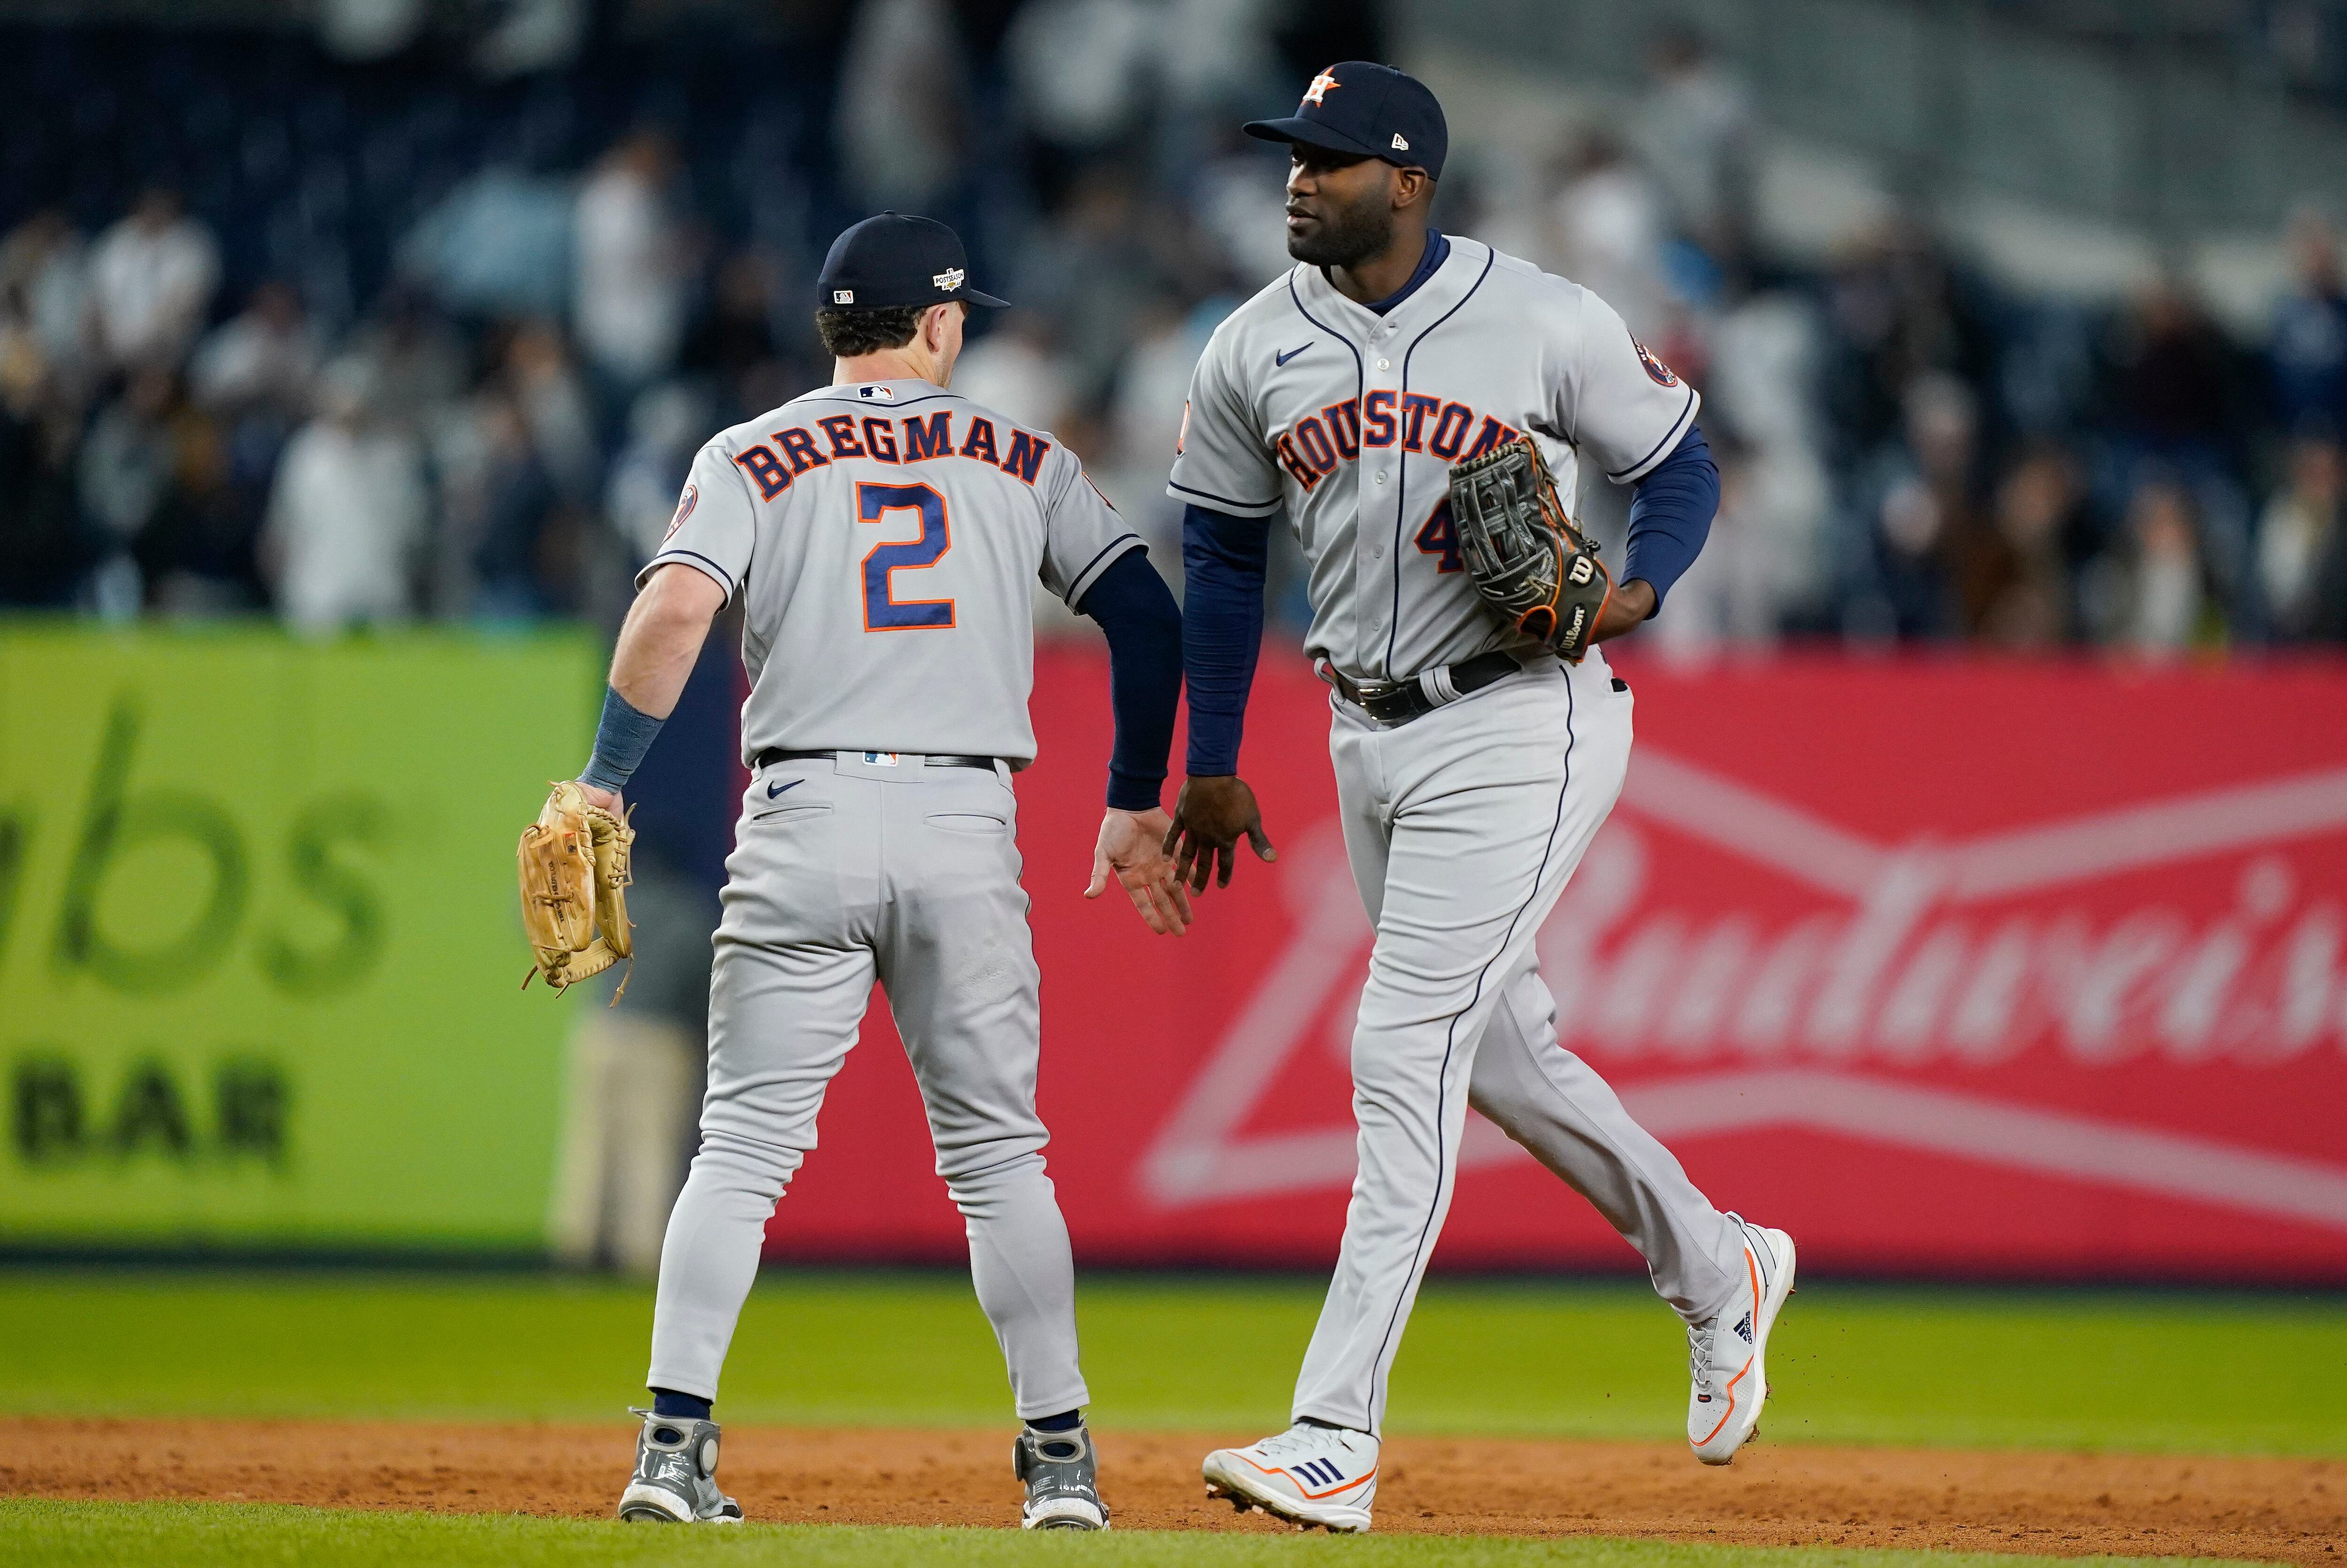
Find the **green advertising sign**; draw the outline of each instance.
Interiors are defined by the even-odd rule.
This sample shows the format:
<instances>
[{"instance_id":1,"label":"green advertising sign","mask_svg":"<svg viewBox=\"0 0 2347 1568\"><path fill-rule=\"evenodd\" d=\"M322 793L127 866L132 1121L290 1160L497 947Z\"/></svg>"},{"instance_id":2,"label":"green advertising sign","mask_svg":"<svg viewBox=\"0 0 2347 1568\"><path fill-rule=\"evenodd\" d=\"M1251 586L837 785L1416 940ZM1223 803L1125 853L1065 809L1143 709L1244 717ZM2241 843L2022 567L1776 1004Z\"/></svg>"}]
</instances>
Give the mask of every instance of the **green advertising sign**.
<instances>
[{"instance_id":1,"label":"green advertising sign","mask_svg":"<svg viewBox=\"0 0 2347 1568\"><path fill-rule=\"evenodd\" d=\"M531 1248L543 1240L556 1151L562 1049L573 1006L519 982L528 964L515 910L514 839L541 802L548 776L574 764L593 727L593 649L580 634L504 641L430 632L313 647L258 630L215 633L0 628L0 1072L5 1072L7 1137L0 1156L0 1245Z\"/></svg>"}]
</instances>

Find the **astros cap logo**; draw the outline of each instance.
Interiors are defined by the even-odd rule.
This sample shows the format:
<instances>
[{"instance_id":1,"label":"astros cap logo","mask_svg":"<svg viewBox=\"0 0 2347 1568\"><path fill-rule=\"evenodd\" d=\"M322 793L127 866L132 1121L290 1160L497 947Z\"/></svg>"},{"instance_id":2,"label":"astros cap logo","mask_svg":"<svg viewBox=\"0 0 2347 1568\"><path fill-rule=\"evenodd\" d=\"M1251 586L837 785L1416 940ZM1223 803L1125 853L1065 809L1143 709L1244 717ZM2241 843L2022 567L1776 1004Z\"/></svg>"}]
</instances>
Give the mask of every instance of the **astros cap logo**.
<instances>
[{"instance_id":1,"label":"astros cap logo","mask_svg":"<svg viewBox=\"0 0 2347 1568\"><path fill-rule=\"evenodd\" d=\"M1343 85L1325 70L1313 79L1302 99L1303 103L1325 107L1325 92Z\"/></svg>"}]
</instances>

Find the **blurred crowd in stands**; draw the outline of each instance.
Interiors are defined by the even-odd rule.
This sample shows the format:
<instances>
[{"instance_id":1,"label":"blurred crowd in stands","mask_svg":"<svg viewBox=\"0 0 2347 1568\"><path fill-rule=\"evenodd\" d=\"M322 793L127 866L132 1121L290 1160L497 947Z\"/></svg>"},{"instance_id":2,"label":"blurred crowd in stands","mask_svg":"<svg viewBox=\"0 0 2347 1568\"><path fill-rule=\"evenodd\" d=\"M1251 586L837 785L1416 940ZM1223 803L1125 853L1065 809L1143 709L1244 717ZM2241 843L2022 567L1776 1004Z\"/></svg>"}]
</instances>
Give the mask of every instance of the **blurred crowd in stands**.
<instances>
[{"instance_id":1,"label":"blurred crowd in stands","mask_svg":"<svg viewBox=\"0 0 2347 1568\"><path fill-rule=\"evenodd\" d=\"M1222 314L1283 270L1282 153L1236 135L1241 118L1285 111L1320 64L1387 53L1362 7L1245 0L871 1L784 8L765 31L635 37L591 26L519 62L425 33L355 61L305 37L0 28L0 605L124 619L272 612L305 635L428 619L522 625L550 616L616 623L702 440L829 377L811 332L813 270L838 228L880 208L930 211L961 228L980 283L1018 302L971 342L956 389L1061 436L1178 577L1178 512L1161 495L1194 356ZM2310 208L2290 224L2291 281L2259 342L2229 336L2179 281L2157 280L2115 305L2017 297L1965 266L1917 219L1852 234L1829 266L1793 265L1754 248L1749 98L1694 36L1661 32L1637 115L1574 133L1526 180L1456 152L1437 220L1590 284L1704 396L1725 494L1712 544L1645 637L1683 652L1791 638L2180 650L2347 641L2347 283L2331 221ZM1303 611L1291 560L1276 609L1292 624Z\"/></svg>"}]
</instances>

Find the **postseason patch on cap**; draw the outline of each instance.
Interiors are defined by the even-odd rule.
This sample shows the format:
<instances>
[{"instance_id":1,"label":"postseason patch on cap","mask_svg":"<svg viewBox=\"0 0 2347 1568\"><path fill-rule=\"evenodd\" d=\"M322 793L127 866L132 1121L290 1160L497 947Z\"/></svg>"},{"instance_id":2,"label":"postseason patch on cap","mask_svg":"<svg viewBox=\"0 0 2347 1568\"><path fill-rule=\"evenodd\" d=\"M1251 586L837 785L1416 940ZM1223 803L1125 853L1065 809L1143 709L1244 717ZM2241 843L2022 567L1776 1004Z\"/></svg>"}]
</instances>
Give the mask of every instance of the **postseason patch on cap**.
<instances>
[{"instance_id":1,"label":"postseason patch on cap","mask_svg":"<svg viewBox=\"0 0 2347 1568\"><path fill-rule=\"evenodd\" d=\"M965 269L952 268L933 275L932 283L940 291L950 292L962 286L966 277Z\"/></svg>"},{"instance_id":2,"label":"postseason patch on cap","mask_svg":"<svg viewBox=\"0 0 2347 1568\"><path fill-rule=\"evenodd\" d=\"M833 290L832 298L834 304L846 305L854 303L855 294L853 290L844 289Z\"/></svg>"}]
</instances>

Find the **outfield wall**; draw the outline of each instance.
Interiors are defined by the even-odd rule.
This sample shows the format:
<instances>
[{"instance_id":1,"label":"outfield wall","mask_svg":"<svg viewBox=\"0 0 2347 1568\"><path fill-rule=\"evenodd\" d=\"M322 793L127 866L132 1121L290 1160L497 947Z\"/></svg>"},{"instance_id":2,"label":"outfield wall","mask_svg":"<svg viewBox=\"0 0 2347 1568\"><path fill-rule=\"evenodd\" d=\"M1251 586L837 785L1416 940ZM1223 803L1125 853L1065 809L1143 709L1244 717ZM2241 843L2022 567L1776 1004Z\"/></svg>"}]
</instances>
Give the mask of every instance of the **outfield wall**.
<instances>
[{"instance_id":1,"label":"outfield wall","mask_svg":"<svg viewBox=\"0 0 2347 1568\"><path fill-rule=\"evenodd\" d=\"M1624 797L1539 940L1567 1042L1603 1071L1718 1202L1796 1232L1813 1267L2033 1278L2347 1279L2347 671L2308 663L2124 671L2090 664L1798 658L1687 673L1630 660L1639 739ZM1354 1164L1344 1059L1369 938L1337 842L1321 690L1292 663L1268 663L1249 722L1245 764L1282 854L1201 900L1201 925L1184 940L1146 939L1126 907L1081 899L1108 735L1099 667L1069 654L1043 661L1035 706L1045 759L1021 780L1021 833L1045 984L1044 1107L1055 1134L1050 1158L1082 1260L1323 1266L1332 1258ZM878 1011L827 1102L817 1149L769 1234L776 1253L810 1259L956 1255L961 1230L932 1168L909 1075ZM1437 1267L1632 1267L1635 1260L1590 1210L1490 1126L1475 1119Z\"/></svg>"},{"instance_id":2,"label":"outfield wall","mask_svg":"<svg viewBox=\"0 0 2347 1568\"><path fill-rule=\"evenodd\" d=\"M542 800L548 771L573 765L593 724L597 655L580 634L499 640L425 633L310 648L265 631L119 632L0 628L0 1070L6 1071L7 1137L0 1160L0 1248L179 1248L535 1251L543 1238L557 1135L562 1044L572 1004L516 989L528 966L515 912L514 837Z\"/></svg>"},{"instance_id":3,"label":"outfield wall","mask_svg":"<svg viewBox=\"0 0 2347 1568\"><path fill-rule=\"evenodd\" d=\"M1641 734L1626 794L1539 942L1568 1045L1599 1066L1720 1201L1796 1230L1814 1267L2021 1278L2347 1279L2347 671L2298 663L2156 670L1912 659L1791 658L1690 673L1628 661ZM0 632L0 1061L7 1094L0 1169L0 1247L530 1252L543 1245L562 1112L564 1041L587 1001L516 989L527 960L513 907L512 837L592 727L596 657L587 641L422 634L305 648L264 632L114 634L15 627ZM1043 759L1020 778L1021 836L1045 988L1044 1102L1059 1191L1087 1263L1324 1266L1333 1255L1353 1165L1344 1052L1369 938L1337 843L1320 689L1291 661L1266 664L1245 753L1283 857L1205 897L1189 938L1152 939L1117 899L1082 900L1108 740L1104 663L1081 648L1040 657L1035 708ZM769 1235L776 1254L803 1260L948 1260L962 1248L901 1054L881 1000L825 1107L821 1138ZM1587 1209L1489 1127L1476 1121L1437 1266L1630 1268L1635 1261Z\"/></svg>"}]
</instances>

